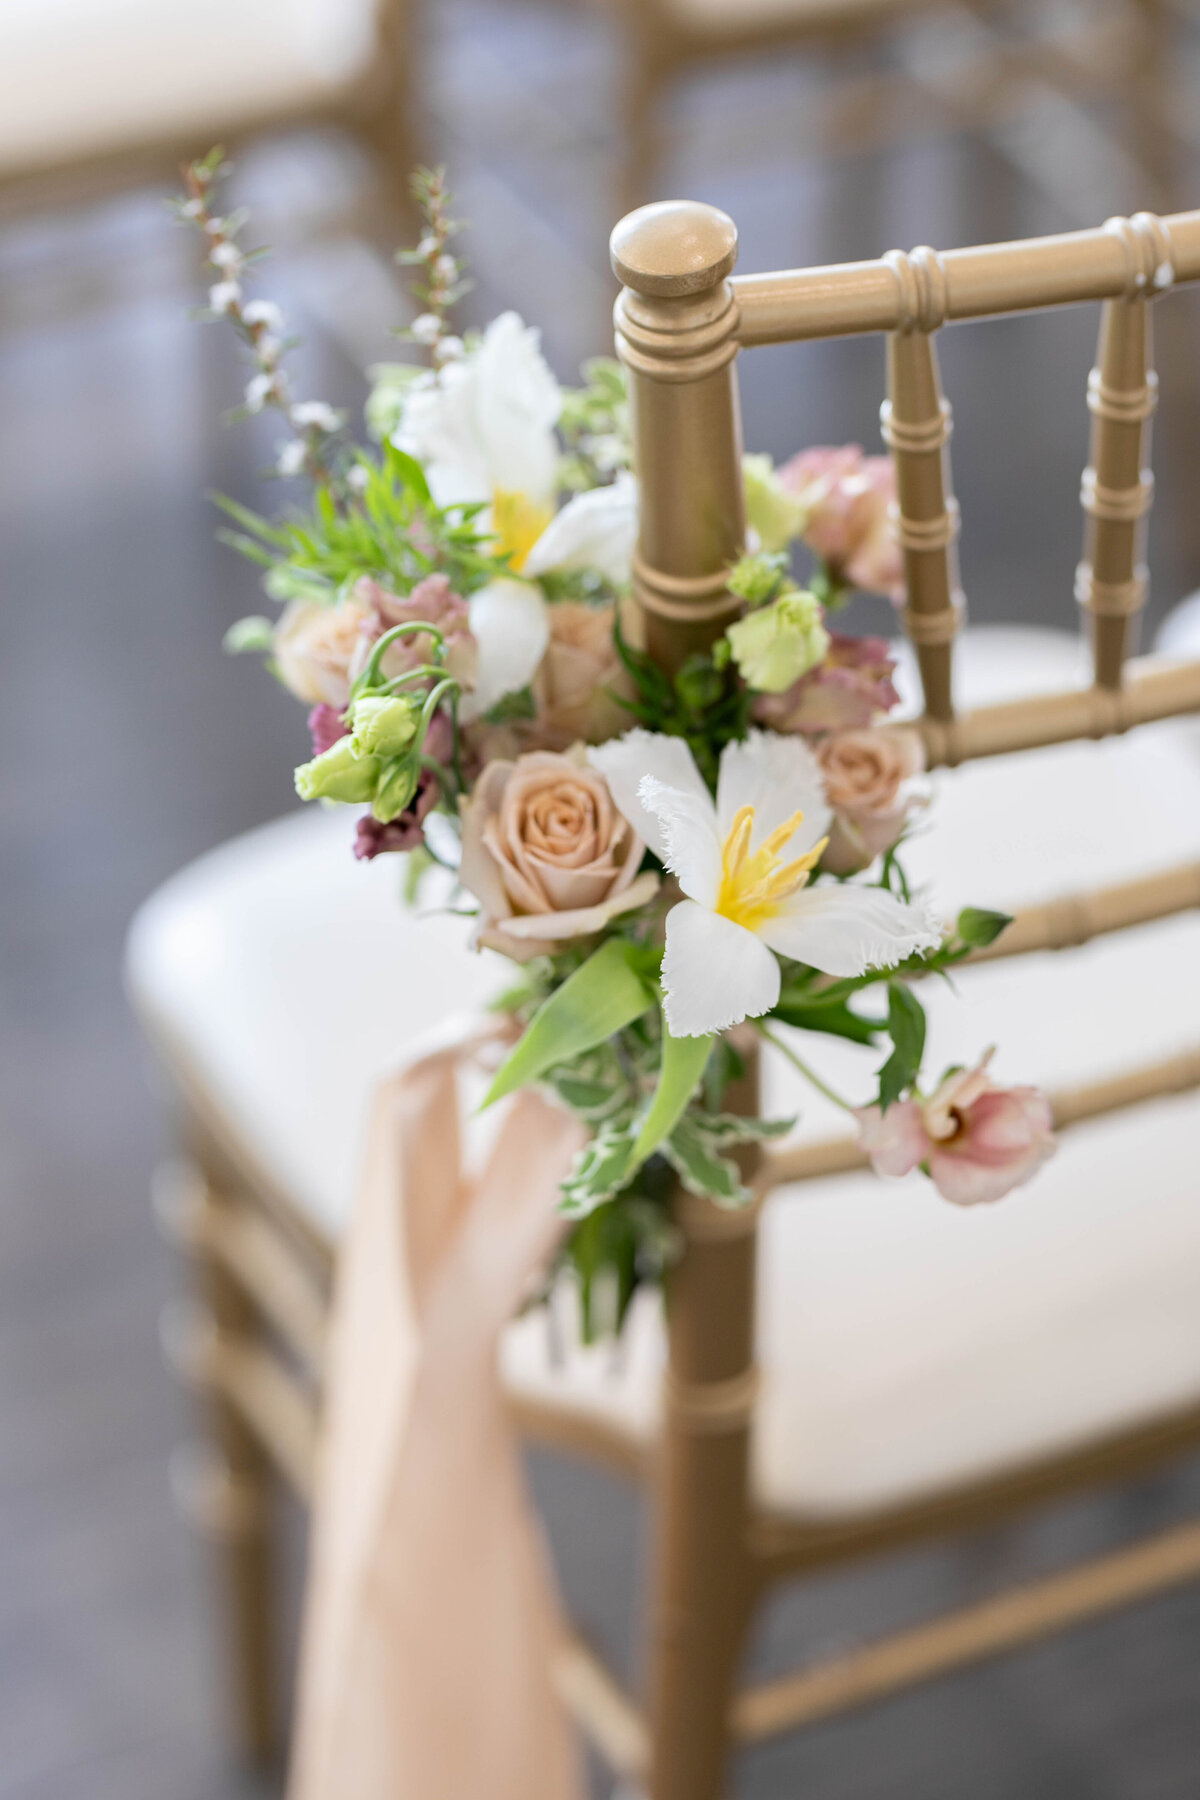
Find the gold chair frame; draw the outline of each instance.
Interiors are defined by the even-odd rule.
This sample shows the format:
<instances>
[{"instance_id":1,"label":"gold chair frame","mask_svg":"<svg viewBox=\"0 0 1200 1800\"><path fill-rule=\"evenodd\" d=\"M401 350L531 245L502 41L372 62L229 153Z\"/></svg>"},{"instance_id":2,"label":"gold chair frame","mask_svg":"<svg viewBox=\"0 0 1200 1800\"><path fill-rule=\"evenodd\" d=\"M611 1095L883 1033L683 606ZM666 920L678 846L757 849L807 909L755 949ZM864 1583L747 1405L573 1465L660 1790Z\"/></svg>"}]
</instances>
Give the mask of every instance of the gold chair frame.
<instances>
[{"instance_id":1,"label":"gold chair frame","mask_svg":"<svg viewBox=\"0 0 1200 1800\"><path fill-rule=\"evenodd\" d=\"M371 52L363 67L339 88L332 87L325 104L301 103L264 107L225 124L216 113L209 135L231 150L268 131L327 126L346 131L365 147L381 185L381 197L387 210L407 218L412 210L406 181L415 160L411 127L414 0L374 0L374 34ZM195 124L174 134L151 136L132 134L129 141L94 154L78 150L65 155L33 158L0 176L0 221L49 206L86 202L136 185L176 180L180 166L208 148L208 142L198 144Z\"/></svg>"},{"instance_id":2,"label":"gold chair frame","mask_svg":"<svg viewBox=\"0 0 1200 1800\"><path fill-rule=\"evenodd\" d=\"M1128 660L1147 581L1141 550L1153 486L1146 459L1157 386L1151 355L1152 307L1173 286L1200 280L1200 212L1111 220L1099 230L940 254L926 247L859 264L732 278L737 231L716 209L676 201L640 209L613 233L618 351L628 372L642 505L634 584L652 653L668 668L721 633L739 608L724 579L745 538L736 358L743 348L856 333L886 333L888 391L881 422L898 471L897 527L907 575L906 626L916 648L926 703L918 725L932 766L1123 731L1145 722L1200 711L1200 664ZM1049 1499L1131 1477L1200 1445L1200 1402L1115 1436L922 1499L835 1521L773 1516L752 1503L747 1460L755 1399L754 1298L758 1209L773 1186L862 1166L853 1139L766 1151L747 1165L756 1204L731 1213L680 1192L675 1209L685 1248L673 1275L662 1427L652 1453L614 1429L528 1403L515 1408L524 1433L652 1483L656 1518L646 1709L639 1708L582 1641L569 1644L559 1668L560 1690L586 1733L619 1772L646 1783L653 1800L720 1800L730 1746L826 1717L1200 1575L1200 1520L817 1665L738 1692L737 1669L754 1608L772 1584L1024 1513ZM269 1480L274 1467L304 1496L310 1491L333 1250L263 1172L180 1045L148 1019L180 1100L186 1157L160 1183L161 1214L196 1261L206 1308L170 1315L167 1344L179 1368L207 1393L217 1455L181 1468L180 1491L194 1517L226 1543L237 1648L230 1662L244 1743L260 1751L271 1741ZM1092 444L1082 487L1086 537L1075 590L1091 626L1095 681L1088 688L954 713L951 648L962 617L947 448L952 419L939 380L934 336L946 322L1102 301L1099 355L1088 384ZM1062 947L1200 905L1200 863L1026 910L984 957ZM1200 1044L1189 1054L1051 1097L1058 1127L1200 1085ZM754 1110L758 1072L752 1063L734 1103Z\"/></svg>"}]
</instances>

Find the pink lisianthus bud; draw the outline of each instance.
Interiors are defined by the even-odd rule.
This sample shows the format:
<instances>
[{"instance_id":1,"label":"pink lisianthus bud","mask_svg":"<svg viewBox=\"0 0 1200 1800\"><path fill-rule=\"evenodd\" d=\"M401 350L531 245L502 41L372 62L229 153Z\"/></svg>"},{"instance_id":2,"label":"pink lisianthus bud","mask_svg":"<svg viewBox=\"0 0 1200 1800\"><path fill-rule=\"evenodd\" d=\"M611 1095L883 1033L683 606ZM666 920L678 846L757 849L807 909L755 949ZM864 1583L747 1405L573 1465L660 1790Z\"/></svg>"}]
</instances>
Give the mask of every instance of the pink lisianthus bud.
<instances>
[{"instance_id":1,"label":"pink lisianthus bud","mask_svg":"<svg viewBox=\"0 0 1200 1800\"><path fill-rule=\"evenodd\" d=\"M447 671L468 687L473 683L477 661L477 645L469 626L469 611L466 601L457 594L444 574L431 574L418 583L406 598L399 598L368 576L355 583L353 601L365 610L365 621L351 669L352 677L361 672L377 639L396 625L426 621L437 626L446 641ZM434 640L422 634L412 633L391 644L383 655L382 673L390 679L430 661Z\"/></svg>"},{"instance_id":2,"label":"pink lisianthus bud","mask_svg":"<svg viewBox=\"0 0 1200 1800\"><path fill-rule=\"evenodd\" d=\"M813 734L865 727L898 704L899 696L892 679L896 665L885 639L877 637L859 637L833 632L824 661L782 693L758 695L754 704L754 718L777 731Z\"/></svg>"},{"instance_id":3,"label":"pink lisianthus bud","mask_svg":"<svg viewBox=\"0 0 1200 1800\"><path fill-rule=\"evenodd\" d=\"M308 716L307 723L311 735L314 757L321 755L342 737L347 735L347 728L343 721L341 713L337 708L322 702L313 707Z\"/></svg>"},{"instance_id":4,"label":"pink lisianthus bud","mask_svg":"<svg viewBox=\"0 0 1200 1800\"><path fill-rule=\"evenodd\" d=\"M997 1200L1026 1181L1056 1152L1051 1109L1044 1095L1031 1086L1005 1088L994 1084L988 1072L990 1050L975 1069L950 1072L930 1098L899 1101L883 1112L876 1106L858 1109L859 1139L877 1174L901 1176L923 1165L943 1198L962 1206Z\"/></svg>"},{"instance_id":5,"label":"pink lisianthus bud","mask_svg":"<svg viewBox=\"0 0 1200 1800\"><path fill-rule=\"evenodd\" d=\"M839 447L814 447L795 456L777 472L780 484L795 497L806 516L801 538L828 567L833 577L848 586L883 595L900 604L905 596L902 555L888 516L896 497L895 474L890 457L866 457L858 444Z\"/></svg>"},{"instance_id":6,"label":"pink lisianthus bud","mask_svg":"<svg viewBox=\"0 0 1200 1800\"><path fill-rule=\"evenodd\" d=\"M370 812L358 820L353 852L357 859L369 861L381 854L405 852L418 848L423 842L423 823L438 799L439 785L436 776L427 771L420 776L414 796L409 806L395 818L381 823Z\"/></svg>"}]
</instances>

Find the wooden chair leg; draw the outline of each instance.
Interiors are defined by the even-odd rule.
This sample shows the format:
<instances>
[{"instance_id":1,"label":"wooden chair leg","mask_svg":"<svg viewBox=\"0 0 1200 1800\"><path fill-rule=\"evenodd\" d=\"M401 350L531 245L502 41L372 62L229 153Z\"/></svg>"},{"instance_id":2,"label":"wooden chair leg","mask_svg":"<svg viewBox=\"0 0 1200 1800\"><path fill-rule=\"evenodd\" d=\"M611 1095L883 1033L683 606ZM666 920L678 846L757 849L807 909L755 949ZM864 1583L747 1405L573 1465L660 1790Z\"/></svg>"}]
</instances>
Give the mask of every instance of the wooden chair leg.
<instances>
[{"instance_id":1,"label":"wooden chair leg","mask_svg":"<svg viewBox=\"0 0 1200 1800\"><path fill-rule=\"evenodd\" d=\"M666 1425L660 1491L660 1511L651 1630L650 1723L650 1800L722 1800L730 1744L729 1721L749 1606L749 1591L739 1553L739 1535L745 1521L746 1426L724 1431L704 1429L701 1434L674 1420Z\"/></svg>"},{"instance_id":2,"label":"wooden chair leg","mask_svg":"<svg viewBox=\"0 0 1200 1800\"><path fill-rule=\"evenodd\" d=\"M725 1787L733 1696L754 1594L747 1549L749 1430L757 1384L753 1359L756 1220L753 1209L734 1214L681 1193L675 1211L686 1244L681 1263L672 1271L668 1303L670 1357L665 1386L664 1430L660 1464L658 1534L651 1628L650 1717L651 1800L721 1800ZM757 1091L753 1073L747 1085L747 1097Z\"/></svg>"},{"instance_id":3,"label":"wooden chair leg","mask_svg":"<svg viewBox=\"0 0 1200 1800\"><path fill-rule=\"evenodd\" d=\"M224 1649L221 1658L234 1743L245 1759L255 1764L272 1760L278 1748L274 1671L274 1474L266 1451L235 1404L220 1373L236 1361L222 1354L224 1346L243 1345L262 1331L255 1307L230 1272L205 1247L202 1214L183 1235L199 1303L168 1316L166 1335L169 1358L202 1395L206 1433L202 1446L177 1458L172 1473L176 1497L189 1520L211 1542L221 1576Z\"/></svg>"}]
</instances>

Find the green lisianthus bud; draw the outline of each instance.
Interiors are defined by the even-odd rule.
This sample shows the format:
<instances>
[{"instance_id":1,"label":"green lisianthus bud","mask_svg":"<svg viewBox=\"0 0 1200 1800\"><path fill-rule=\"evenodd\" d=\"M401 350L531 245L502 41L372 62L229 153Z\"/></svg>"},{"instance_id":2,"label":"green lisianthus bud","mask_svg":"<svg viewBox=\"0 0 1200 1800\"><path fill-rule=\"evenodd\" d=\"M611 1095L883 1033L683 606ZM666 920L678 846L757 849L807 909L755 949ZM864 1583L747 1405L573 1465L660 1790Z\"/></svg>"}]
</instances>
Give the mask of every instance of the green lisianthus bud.
<instances>
[{"instance_id":1,"label":"green lisianthus bud","mask_svg":"<svg viewBox=\"0 0 1200 1800\"><path fill-rule=\"evenodd\" d=\"M771 457L765 454L743 455L742 466L747 522L758 535L762 551L769 555L784 551L800 534L805 524L806 512L795 496L784 487L776 474Z\"/></svg>"},{"instance_id":2,"label":"green lisianthus bud","mask_svg":"<svg viewBox=\"0 0 1200 1800\"><path fill-rule=\"evenodd\" d=\"M304 800L325 799L351 804L364 802L372 798L380 774L381 764L377 757L355 755L350 737L342 737L319 756L297 768L295 772L296 791Z\"/></svg>"},{"instance_id":3,"label":"green lisianthus bud","mask_svg":"<svg viewBox=\"0 0 1200 1800\"><path fill-rule=\"evenodd\" d=\"M758 608L730 627L726 634L739 672L750 687L766 693L780 693L823 660L831 642L822 622L822 610L814 595L805 590L794 590L780 596L768 606Z\"/></svg>"},{"instance_id":4,"label":"green lisianthus bud","mask_svg":"<svg viewBox=\"0 0 1200 1800\"><path fill-rule=\"evenodd\" d=\"M762 605L776 594L786 579L787 560L785 556L760 553L742 557L730 570L727 583L730 592L754 606Z\"/></svg>"},{"instance_id":5,"label":"green lisianthus bud","mask_svg":"<svg viewBox=\"0 0 1200 1800\"><path fill-rule=\"evenodd\" d=\"M381 694L365 694L355 702L350 720L352 749L356 756L390 757L400 755L410 747L416 736L420 715L420 702L408 697L393 697Z\"/></svg>"},{"instance_id":6,"label":"green lisianthus bud","mask_svg":"<svg viewBox=\"0 0 1200 1800\"><path fill-rule=\"evenodd\" d=\"M372 801L372 814L381 823L387 823L396 818L410 805L415 795L420 773L420 761L418 753L410 753L382 765Z\"/></svg>"}]
</instances>

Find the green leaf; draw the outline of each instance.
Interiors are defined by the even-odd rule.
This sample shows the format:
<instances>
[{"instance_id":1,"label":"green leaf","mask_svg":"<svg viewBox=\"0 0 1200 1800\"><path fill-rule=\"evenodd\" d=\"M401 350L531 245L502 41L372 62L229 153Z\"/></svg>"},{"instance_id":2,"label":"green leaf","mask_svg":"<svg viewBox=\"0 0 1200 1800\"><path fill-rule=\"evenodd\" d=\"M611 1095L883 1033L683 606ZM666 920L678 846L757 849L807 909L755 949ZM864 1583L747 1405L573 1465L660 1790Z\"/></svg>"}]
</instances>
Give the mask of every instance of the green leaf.
<instances>
[{"instance_id":1,"label":"green leaf","mask_svg":"<svg viewBox=\"0 0 1200 1800\"><path fill-rule=\"evenodd\" d=\"M888 1029L893 1041L893 1052L879 1073L879 1103L883 1112L912 1086L919 1073L925 1044L926 1024L924 1008L904 983L889 982Z\"/></svg>"},{"instance_id":2,"label":"green leaf","mask_svg":"<svg viewBox=\"0 0 1200 1800\"><path fill-rule=\"evenodd\" d=\"M627 1181L633 1165L633 1141L630 1126L603 1125L578 1154L570 1171L560 1186L560 1211L574 1217L583 1217L614 1196Z\"/></svg>"},{"instance_id":3,"label":"green leaf","mask_svg":"<svg viewBox=\"0 0 1200 1800\"><path fill-rule=\"evenodd\" d=\"M644 1161L671 1132L684 1111L703 1075L714 1041L711 1036L677 1038L671 1035L663 1017L662 1057L658 1082L651 1105L642 1122L633 1153L636 1162Z\"/></svg>"},{"instance_id":4,"label":"green leaf","mask_svg":"<svg viewBox=\"0 0 1200 1800\"><path fill-rule=\"evenodd\" d=\"M792 1027L839 1036L864 1045L872 1045L884 1027L884 1021L861 1017L844 1002L822 1004L818 1002L789 1002L785 995L772 1011L771 1016Z\"/></svg>"},{"instance_id":5,"label":"green leaf","mask_svg":"<svg viewBox=\"0 0 1200 1800\"><path fill-rule=\"evenodd\" d=\"M696 1132L712 1147L768 1141L785 1136L795 1126L796 1118L776 1119L753 1118L734 1114L698 1112L690 1116L689 1122Z\"/></svg>"},{"instance_id":6,"label":"green leaf","mask_svg":"<svg viewBox=\"0 0 1200 1800\"><path fill-rule=\"evenodd\" d=\"M959 913L956 923L956 931L962 942L973 948L986 947L995 941L1013 920L1010 914L967 906Z\"/></svg>"},{"instance_id":7,"label":"green leaf","mask_svg":"<svg viewBox=\"0 0 1200 1800\"><path fill-rule=\"evenodd\" d=\"M621 939L610 939L545 1000L500 1068L483 1103L483 1108L539 1077L548 1070L606 1041L655 1004L656 995L632 964L633 947Z\"/></svg>"},{"instance_id":8,"label":"green leaf","mask_svg":"<svg viewBox=\"0 0 1200 1800\"><path fill-rule=\"evenodd\" d=\"M688 1190L717 1204L731 1207L748 1203L751 1197L750 1190L743 1186L737 1164L713 1150L694 1115L684 1115L662 1148Z\"/></svg>"},{"instance_id":9,"label":"green leaf","mask_svg":"<svg viewBox=\"0 0 1200 1800\"><path fill-rule=\"evenodd\" d=\"M272 621L262 616L249 616L238 621L229 627L222 640L222 647L228 654L240 654L254 652L269 652L273 644L273 630Z\"/></svg>"},{"instance_id":10,"label":"green leaf","mask_svg":"<svg viewBox=\"0 0 1200 1800\"><path fill-rule=\"evenodd\" d=\"M419 462L406 452L402 451L389 441L384 445L384 456L389 469L403 485L407 487L419 504L425 506L432 505L432 498L426 475Z\"/></svg>"}]
</instances>

